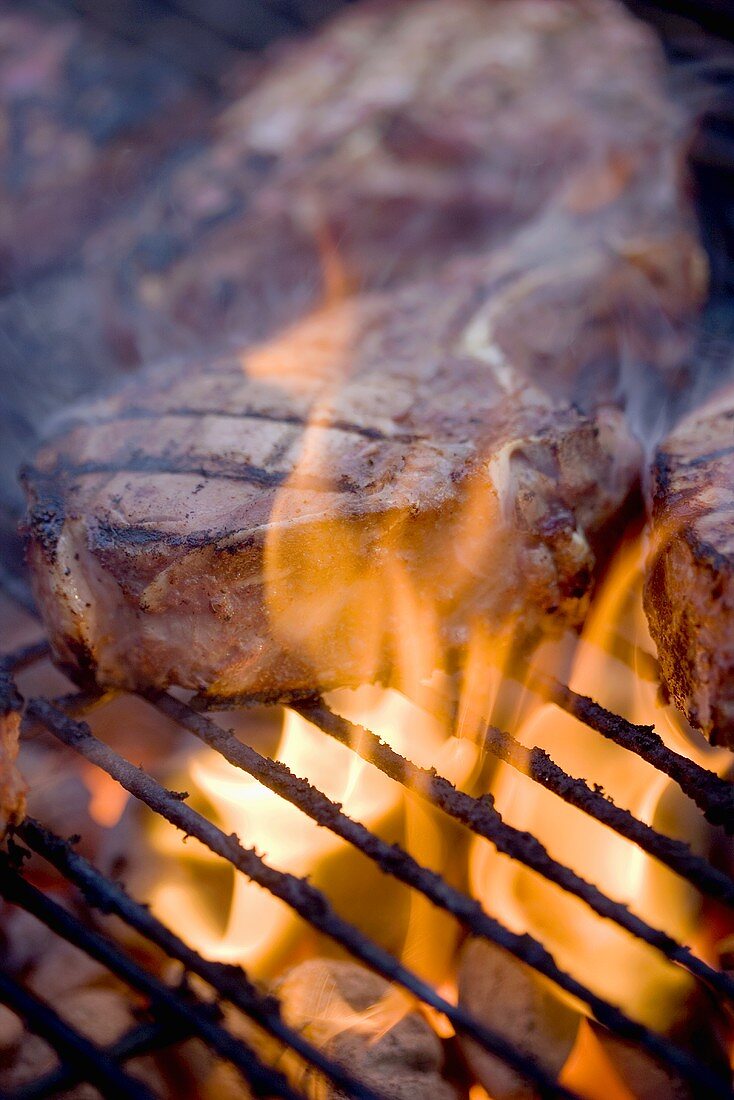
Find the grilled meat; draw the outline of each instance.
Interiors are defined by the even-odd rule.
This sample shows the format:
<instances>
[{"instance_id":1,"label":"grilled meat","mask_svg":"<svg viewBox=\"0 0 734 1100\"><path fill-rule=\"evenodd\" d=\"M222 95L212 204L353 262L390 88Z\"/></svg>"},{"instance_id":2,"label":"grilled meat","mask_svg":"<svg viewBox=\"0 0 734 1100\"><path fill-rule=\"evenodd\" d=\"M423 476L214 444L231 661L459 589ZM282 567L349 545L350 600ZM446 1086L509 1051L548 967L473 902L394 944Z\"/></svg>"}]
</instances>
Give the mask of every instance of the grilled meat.
<instances>
[{"instance_id":1,"label":"grilled meat","mask_svg":"<svg viewBox=\"0 0 734 1100\"><path fill-rule=\"evenodd\" d=\"M143 360L176 349L188 352L227 338L264 339L320 304L356 290L377 289L434 274L445 260L497 246L536 218L562 221L574 235L590 220L608 219L609 238L641 253L652 240L669 253L656 284L657 299L673 327L689 316L697 296L677 297L678 271L700 255L683 191L682 118L663 92L661 53L652 32L608 0L416 0L398 5L380 0L343 13L312 39L278 49L260 81L222 114L214 143L155 184L145 201L105 226L87 245L84 259L90 272L102 271L106 312Z\"/></svg>"},{"instance_id":2,"label":"grilled meat","mask_svg":"<svg viewBox=\"0 0 734 1100\"><path fill-rule=\"evenodd\" d=\"M658 447L653 469L652 544L645 585L645 606L653 639L656 643L663 676L673 699L692 724L703 731L713 743L734 748L734 539L732 516L734 512L734 392L727 390L684 419Z\"/></svg>"},{"instance_id":3,"label":"grilled meat","mask_svg":"<svg viewBox=\"0 0 734 1100\"><path fill-rule=\"evenodd\" d=\"M413 0L399 5L380 0L347 10L311 39L276 49L261 78L219 117L213 141L155 176L145 195L124 206L85 241L80 270L58 277L73 286L47 290L47 301L67 300L68 336L78 342L91 301L112 362L146 361L173 351L190 352L232 339L263 339L329 299L432 275L445 260L469 253L486 253L538 217L547 225L558 219L575 235L591 221L606 220L609 239L642 253L651 242L668 261L658 269L655 292L672 331L690 316L698 301L695 292L679 297L678 273L700 257L684 192L681 116L663 92L660 48L650 31L609 0ZM43 308L33 311L36 330L45 328ZM86 356L98 359L95 332ZM55 341L48 340L47 356L54 358Z\"/></svg>"},{"instance_id":4,"label":"grilled meat","mask_svg":"<svg viewBox=\"0 0 734 1100\"><path fill-rule=\"evenodd\" d=\"M345 14L312 40L276 53L262 81L223 115L211 146L158 179L145 200L109 221L83 246L80 288L96 351L104 332L129 361L190 347L207 349L185 366L156 371L80 415L27 472L29 561L60 659L98 682L145 688L175 683L229 697L362 681L402 664L407 592L434 618L442 648L464 645L478 620L507 638L557 629L582 617L594 558L587 539L618 508L636 475L637 449L610 400L619 401L619 363L667 369L681 357L681 330L700 302L706 276L682 188L680 119L661 90L659 49L647 31L607 0L418 0L398 6L377 0ZM582 398L588 417L566 404Z\"/></svg>"},{"instance_id":5,"label":"grilled meat","mask_svg":"<svg viewBox=\"0 0 734 1100\"><path fill-rule=\"evenodd\" d=\"M415 0L399 4L370 0L346 10L315 36L274 50L256 84L248 67L247 85L198 150L184 150L86 239L76 268L52 275L0 302L0 378L6 398L0 433L0 464L10 473L35 450L34 430L64 401L86 393L119 370L175 353L210 355L220 346L265 339L312 310L354 291L409 282L460 256L498 250L496 279L514 281L521 270L545 283L542 309L517 321L535 329L535 349L552 365L560 348L566 358L579 326L582 297L561 318L555 307L557 274L585 281L584 256L570 257L591 240L608 254L609 283L635 289L633 296L613 292L604 324L616 351L600 368L579 351L585 372L553 374L562 394L588 407L620 390L619 365L661 368L667 381L680 357L705 286L705 268L684 194L682 117L663 93L660 50L651 32L610 0ZM0 503L17 515L18 500L0 487ZM65 232L69 217L55 217L54 231ZM654 347L640 347L641 333L651 333Z\"/></svg>"},{"instance_id":6,"label":"grilled meat","mask_svg":"<svg viewBox=\"0 0 734 1100\"><path fill-rule=\"evenodd\" d=\"M141 690L176 684L231 698L243 693L274 695L365 680L402 669L406 639L432 636L441 650L464 646L477 622L506 639L526 638L581 621L594 565L588 539L619 507L636 475L640 455L618 410L605 408L588 418L534 384L544 375L547 361L524 343L521 329L501 333L487 298L481 262L397 294L366 295L324 310L272 340L221 358L149 372L119 393L75 413L64 433L46 447L25 479L29 502L26 526L33 583L58 656L79 677ZM422 646L426 674L435 666L436 651Z\"/></svg>"},{"instance_id":7,"label":"grilled meat","mask_svg":"<svg viewBox=\"0 0 734 1100\"><path fill-rule=\"evenodd\" d=\"M133 49L69 14L31 12L26 5L7 3L0 13L0 104L3 116L3 136L0 142L0 285L4 290L68 259L90 227L130 194L135 186L147 181L164 158L201 128L207 109L204 96L194 93L174 67L155 55Z\"/></svg>"}]
</instances>

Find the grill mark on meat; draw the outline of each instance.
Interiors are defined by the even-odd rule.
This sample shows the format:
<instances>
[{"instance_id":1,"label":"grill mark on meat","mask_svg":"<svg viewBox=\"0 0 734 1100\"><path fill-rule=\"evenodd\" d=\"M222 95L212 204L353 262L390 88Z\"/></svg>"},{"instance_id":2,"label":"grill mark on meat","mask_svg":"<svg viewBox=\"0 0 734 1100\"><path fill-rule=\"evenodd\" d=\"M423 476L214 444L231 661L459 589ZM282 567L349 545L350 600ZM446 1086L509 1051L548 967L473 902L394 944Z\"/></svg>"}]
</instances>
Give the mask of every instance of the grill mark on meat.
<instances>
[{"instance_id":1,"label":"grill mark on meat","mask_svg":"<svg viewBox=\"0 0 734 1100\"><path fill-rule=\"evenodd\" d=\"M205 529L179 534L152 527L118 524L107 521L100 520L95 524L94 535L94 544L101 549L144 548L158 543L175 548L195 549L232 533L225 529Z\"/></svg>"},{"instance_id":2,"label":"grill mark on meat","mask_svg":"<svg viewBox=\"0 0 734 1100\"><path fill-rule=\"evenodd\" d=\"M20 472L20 479L25 489L30 501L27 517L28 534L41 548L48 562L52 560L65 522L64 483L52 474L47 475L31 465L25 465Z\"/></svg>"},{"instance_id":3,"label":"grill mark on meat","mask_svg":"<svg viewBox=\"0 0 734 1100\"><path fill-rule=\"evenodd\" d=\"M220 417L224 419L251 419L304 428L319 428L354 434L370 440L410 444L428 438L425 434L410 432L385 432L377 428L347 420L300 416L296 414L276 413L250 408L227 410L211 407L181 407L154 409L131 406L110 416L94 417L65 421L63 429L51 437L51 441L75 426L94 427L131 420L157 420L165 417L182 418Z\"/></svg>"},{"instance_id":4,"label":"grill mark on meat","mask_svg":"<svg viewBox=\"0 0 734 1100\"><path fill-rule=\"evenodd\" d=\"M73 478L96 474L139 473L162 473L189 474L211 480L226 480L241 481L265 488L277 488L286 484L294 488L318 492L339 492L355 494L365 490L343 474L334 481L298 472L270 470L244 462L231 461L213 455L204 463L191 463L187 456L142 455L127 457L121 462L88 462L77 464L64 464L63 471L68 477Z\"/></svg>"},{"instance_id":5,"label":"grill mark on meat","mask_svg":"<svg viewBox=\"0 0 734 1100\"><path fill-rule=\"evenodd\" d=\"M115 523L109 520L95 519L90 541L96 550L107 551L143 550L159 546L179 550L195 551L204 548L210 549L217 557L234 556L257 545L261 541L255 533L244 528L236 529L231 526L206 527L180 533L146 525Z\"/></svg>"}]
</instances>

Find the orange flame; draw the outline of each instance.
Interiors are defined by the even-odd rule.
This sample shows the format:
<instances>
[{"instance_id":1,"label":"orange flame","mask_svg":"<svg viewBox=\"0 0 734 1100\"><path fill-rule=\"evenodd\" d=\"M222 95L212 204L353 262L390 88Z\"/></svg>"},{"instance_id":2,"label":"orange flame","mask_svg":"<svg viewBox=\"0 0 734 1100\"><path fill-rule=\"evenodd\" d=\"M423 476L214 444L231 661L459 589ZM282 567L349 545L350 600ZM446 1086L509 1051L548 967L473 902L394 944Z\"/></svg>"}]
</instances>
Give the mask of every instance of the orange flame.
<instances>
[{"instance_id":1,"label":"orange flame","mask_svg":"<svg viewBox=\"0 0 734 1100\"><path fill-rule=\"evenodd\" d=\"M531 932L549 948L562 968L654 1029L666 1030L679 1020L694 981L652 949L611 923L598 917L580 901L492 849L486 842L476 841L471 852L471 879L474 891L488 909L519 932ZM697 891L624 838L569 805L507 765L500 765L490 785L499 810L510 824L534 833L553 855L650 922L688 944L697 940L702 905ZM618 555L575 649L570 685L635 722L655 725L669 745L714 769L726 767L726 753L713 751L673 708L663 705L658 697L652 649L641 604L641 545L637 541ZM662 832L686 840L696 852L707 853L712 839L709 827L672 781L635 755L608 741L556 706L536 699L517 736L526 746L542 746L568 773L602 783L607 796ZM563 1079L591 1097L630 1097L610 1066L601 1072L607 1058L592 1034L581 1034Z\"/></svg>"},{"instance_id":2,"label":"orange flame","mask_svg":"<svg viewBox=\"0 0 734 1100\"><path fill-rule=\"evenodd\" d=\"M351 375L355 339L370 341L370 300L360 306L326 306L268 344L249 351L243 365L249 380L288 398L294 434L286 442L282 478L262 529L264 588L269 640L284 662L297 664L304 685L343 686L326 696L335 712L376 732L401 753L467 787L493 769L476 748L487 720L520 722L520 740L545 748L567 772L601 781L609 795L640 818L705 851L709 834L667 778L513 680L521 616L530 608L552 607L557 621L578 621L588 608L586 591L560 590L550 602L542 552L515 586L516 604L498 607L496 570L520 568L507 511L521 496L532 525L538 503L533 471L513 442L477 464L458 491L424 514L410 493L411 476L421 479L435 457L431 440L410 438L393 470L380 473L380 454L397 439L393 416L350 433L364 397ZM610 922L602 921L576 899L475 839L467 869L466 834L433 812L415 792L404 789L287 710L277 756L377 834L405 845L418 860L463 888L467 881L488 910L519 931L529 931L549 947L562 967L648 1025L663 1029L675 1020L692 980ZM195 757L186 783L225 829L262 853L270 864L322 886L341 914L399 955L416 971L439 982L452 982L456 924L418 893L407 891L329 831L210 752ZM507 766L497 765L488 786L509 823L536 834L553 855L645 918L686 942L696 937L699 900L693 889L628 842ZM639 590L639 544L617 558L578 643L569 637L545 643L536 659L559 670L570 664L571 684L634 721L655 722L669 741L712 766L710 750L657 697ZM256 974L272 974L302 957L334 950L267 892L237 875L218 885L209 899L174 877L162 881L153 899L156 911L210 956L244 963ZM606 1056L583 1026L565 1072L575 1082ZM590 550L580 530L571 532L563 549L570 576L589 568ZM211 875L212 857L194 843L187 851L199 877ZM460 682L458 707L435 706L438 685ZM346 485L350 447L359 449L361 482L352 490ZM161 832L155 843L183 863L180 846ZM609 1067L609 1094L624 1097L624 1086ZM368 401L377 421L380 406L372 392ZM340 296L340 271L331 280Z\"/></svg>"},{"instance_id":3,"label":"orange flame","mask_svg":"<svg viewBox=\"0 0 734 1100\"><path fill-rule=\"evenodd\" d=\"M227 833L235 832L244 844L255 847L273 867L301 876L307 875L332 898L338 910L427 976L440 979L449 966L457 939L452 920L390 878L344 841L209 749L192 758L186 782L196 804L202 804ZM219 882L211 897L174 873L163 877L153 890L152 905L159 915L212 957L246 964L256 974L273 974L306 953L330 953L331 945L318 939L285 904L239 874ZM361 759L347 747L333 741L294 712L287 709L277 755L296 774L307 778L352 816L388 840L398 840L429 865L442 868L450 856L451 838L420 800ZM477 752L469 743L446 738L442 726L396 690L365 686L357 690L341 689L326 696L330 707L347 719L368 726L399 751L429 763L439 762L449 775L460 781L476 766ZM191 838L184 849L171 828L157 819L151 822L153 845L160 854L176 859L179 870L188 862L195 868L194 880L201 886L218 860ZM370 903L379 896L379 907Z\"/></svg>"},{"instance_id":4,"label":"orange flame","mask_svg":"<svg viewBox=\"0 0 734 1100\"><path fill-rule=\"evenodd\" d=\"M104 827L111 828L117 824L125 808L129 797L127 791L105 772L90 764L85 764L83 768L85 782L90 793L89 812L93 820Z\"/></svg>"}]
</instances>

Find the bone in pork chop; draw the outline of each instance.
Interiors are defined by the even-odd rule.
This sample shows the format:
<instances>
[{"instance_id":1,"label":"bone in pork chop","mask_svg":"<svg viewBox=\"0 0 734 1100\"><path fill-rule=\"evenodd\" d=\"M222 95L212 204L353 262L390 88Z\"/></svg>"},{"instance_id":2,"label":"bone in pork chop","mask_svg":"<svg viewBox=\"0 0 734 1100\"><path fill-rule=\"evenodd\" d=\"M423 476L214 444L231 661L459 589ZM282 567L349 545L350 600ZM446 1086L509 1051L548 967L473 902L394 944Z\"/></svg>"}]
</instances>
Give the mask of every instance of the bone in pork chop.
<instances>
[{"instance_id":1,"label":"bone in pork chop","mask_svg":"<svg viewBox=\"0 0 734 1100\"><path fill-rule=\"evenodd\" d=\"M120 393L77 412L64 434L46 447L26 477L28 554L36 593L60 660L101 684L143 689L175 684L230 698L247 692L269 695L363 681L383 673L382 660L398 665L405 634L428 629L410 617L410 605L436 624L442 647L461 647L478 620L497 634L527 637L578 623L585 611L594 560L588 539L619 507L635 477L640 455L618 410L605 408L588 418L534 384L532 368L542 377L546 361L524 346L522 332L488 334L481 264L392 296L366 295L316 314L270 342L215 361L150 372Z\"/></svg>"},{"instance_id":2,"label":"bone in pork chop","mask_svg":"<svg viewBox=\"0 0 734 1100\"><path fill-rule=\"evenodd\" d=\"M645 584L645 606L653 638L656 643L663 676L673 699L692 724L703 731L713 743L734 748L734 392L727 390L684 419L659 446L653 468L652 547Z\"/></svg>"}]
</instances>

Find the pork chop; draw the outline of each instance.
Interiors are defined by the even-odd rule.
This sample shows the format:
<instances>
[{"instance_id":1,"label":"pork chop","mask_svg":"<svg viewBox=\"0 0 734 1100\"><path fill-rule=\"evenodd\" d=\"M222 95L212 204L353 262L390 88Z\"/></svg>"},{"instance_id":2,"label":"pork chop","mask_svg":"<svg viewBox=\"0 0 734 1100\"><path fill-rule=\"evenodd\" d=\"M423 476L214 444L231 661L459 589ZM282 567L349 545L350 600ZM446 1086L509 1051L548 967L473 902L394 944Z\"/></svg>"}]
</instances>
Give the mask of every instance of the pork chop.
<instances>
[{"instance_id":1,"label":"pork chop","mask_svg":"<svg viewBox=\"0 0 734 1100\"><path fill-rule=\"evenodd\" d=\"M116 395L75 412L65 430L26 472L28 557L36 593L59 658L80 679L141 690L176 684L221 697L270 696L368 680L400 670L406 645L419 640L426 675L446 650L465 645L478 622L499 638L526 639L580 622L586 608L594 560L589 538L618 509L636 476L640 455L620 412L608 406L587 417L539 386L547 360L524 342L522 329L500 332L486 297L485 266L478 263L395 295L363 295L315 314L272 340L216 360L149 372Z\"/></svg>"},{"instance_id":2,"label":"pork chop","mask_svg":"<svg viewBox=\"0 0 734 1100\"><path fill-rule=\"evenodd\" d=\"M734 748L734 391L728 389L688 416L665 439L656 453L653 470L652 543L645 585L645 606L652 635L656 643L662 674L674 701L693 725L703 731L712 743Z\"/></svg>"},{"instance_id":3,"label":"pork chop","mask_svg":"<svg viewBox=\"0 0 734 1100\"><path fill-rule=\"evenodd\" d=\"M678 333L700 302L696 284L679 296L679 273L701 257L688 198L683 157L686 128L682 114L665 93L662 53L652 31L611 0L415 0L399 4L378 0L347 9L311 39L278 48L260 80L222 114L213 143L156 181L145 198L90 238L83 255L114 344L136 349L142 362L178 349L186 354L228 339L263 340L312 309L355 290L378 289L433 275L447 259L485 253L537 218L567 222L573 236L590 220L608 219L610 236L640 254L650 246L660 257L654 288L668 326Z\"/></svg>"},{"instance_id":4,"label":"pork chop","mask_svg":"<svg viewBox=\"0 0 734 1100\"><path fill-rule=\"evenodd\" d=\"M573 327L553 309L556 262L593 230L633 292L605 321L617 344L638 343L642 331L654 334L653 357L625 348L604 366L603 399L619 387L619 364L661 369L666 384L681 358L706 286L704 258L696 238L683 161L686 121L665 93L662 54L653 33L612 0L368 0L345 10L319 32L273 51L256 83L248 65L246 85L212 128L203 127L199 149L181 148L130 202L112 203L103 177L94 174L114 140L97 148L88 173L42 173L43 217L31 199L33 176L16 197L18 210L35 212L18 235L21 260L79 230L79 217L64 204L94 193L107 215L96 229L87 209L88 235L77 264L0 301L0 384L6 397L0 420L0 540L11 547L21 503L13 491L15 470L37 449L41 425L64 403L99 387L116 373L177 352L187 356L268 338L317 307L354 291L396 285L435 273L446 261L499 249L507 254L497 265L538 273L547 288L540 312L519 322L536 328L537 350L552 364L555 347L569 341ZM562 393L589 408L598 399L600 371L576 372ZM67 135L57 110L58 151L74 140L87 149L89 133ZM39 78L50 104L65 68ZM152 114L166 128L162 102L148 96ZM141 139L135 139L126 162L140 166ZM120 85L110 79L109 94L116 104ZM117 176L113 195L127 194Z\"/></svg>"}]
</instances>

